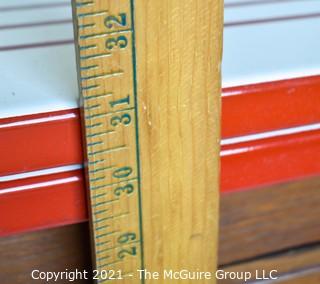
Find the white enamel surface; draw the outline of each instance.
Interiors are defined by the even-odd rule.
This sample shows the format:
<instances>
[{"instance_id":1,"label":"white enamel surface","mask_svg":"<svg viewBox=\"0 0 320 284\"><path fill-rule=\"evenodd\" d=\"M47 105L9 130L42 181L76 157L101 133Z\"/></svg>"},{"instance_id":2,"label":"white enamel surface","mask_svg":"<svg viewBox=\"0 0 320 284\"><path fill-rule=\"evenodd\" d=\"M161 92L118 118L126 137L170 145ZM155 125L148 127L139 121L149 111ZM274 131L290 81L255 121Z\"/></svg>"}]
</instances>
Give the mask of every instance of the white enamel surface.
<instances>
[{"instance_id":1,"label":"white enamel surface","mask_svg":"<svg viewBox=\"0 0 320 284\"><path fill-rule=\"evenodd\" d=\"M319 18L299 19L247 25L226 27L224 30L224 54L222 67L223 73L223 87L235 86L300 77L320 74L320 36L320 1L316 0L284 1L279 0L275 3L237 7L225 9L225 23L239 22L301 15L307 15L319 13ZM230 0L226 3L234 2L234 0ZM236 2L246 2L244 0Z\"/></svg>"},{"instance_id":2,"label":"white enamel surface","mask_svg":"<svg viewBox=\"0 0 320 284\"><path fill-rule=\"evenodd\" d=\"M78 97L74 48L72 44L3 51L1 48L19 45L45 43L59 41L69 41L73 39L72 23L23 28L7 29L1 29L3 26L15 24L36 23L65 20L71 19L71 6L64 6L68 1L30 0L13 0L0 3L0 76L2 82L0 86L0 118L73 108L78 106ZM224 55L222 67L223 73L223 87L236 86L320 74L320 17L316 18L300 19L238 26L226 27L224 31ZM225 8L225 24L229 23L320 13L320 0L293 0L289 1L281 0L276 1L268 0L226 0L226 4L239 3L269 2L264 4L254 5L246 5ZM34 9L23 9L1 12L6 7L51 4L59 4L54 7L45 7Z\"/></svg>"},{"instance_id":3,"label":"white enamel surface","mask_svg":"<svg viewBox=\"0 0 320 284\"><path fill-rule=\"evenodd\" d=\"M36 0L16 0L4 1L0 0L0 118L74 108L78 106L78 96L74 48L72 44L2 51L1 48L21 45L73 40L72 23L9 29L4 26L66 20L71 19L71 7L65 4L70 1ZM227 27L224 32L223 87L236 86L320 74L320 18L315 18ZM225 24L229 23L320 13L320 0L226 0L226 4L239 3L252 3L248 5L225 8ZM319 124L311 125L222 140L222 144L226 145L306 131L310 131L319 128ZM8 176L0 178L0 182L79 169L81 165L74 165ZM2 11L8 8L41 4L43 7ZM30 189L26 186L7 189L11 192ZM266 4L251 5L255 2L270 2ZM228 151L222 152L222 155L235 154ZM44 7L53 3L56 7ZM40 182L39 187L49 185ZM246 151L242 148L235 151Z\"/></svg>"},{"instance_id":4,"label":"white enamel surface","mask_svg":"<svg viewBox=\"0 0 320 284\"><path fill-rule=\"evenodd\" d=\"M60 110L74 108L78 106L78 96L74 47L72 43L69 44L4 51L0 51L0 77L2 82L0 86L0 118ZM16 46L28 44L48 43L58 41L70 41L73 37L72 23L63 24L25 28L9 29L0 30L0 50L4 47ZM71 19L71 6L45 8L20 10L7 12L1 12L1 8L5 5L0 5L0 25L10 24L31 23L63 19ZM52 3L52 1L20 1L14 0L9 6L19 5Z\"/></svg>"}]
</instances>

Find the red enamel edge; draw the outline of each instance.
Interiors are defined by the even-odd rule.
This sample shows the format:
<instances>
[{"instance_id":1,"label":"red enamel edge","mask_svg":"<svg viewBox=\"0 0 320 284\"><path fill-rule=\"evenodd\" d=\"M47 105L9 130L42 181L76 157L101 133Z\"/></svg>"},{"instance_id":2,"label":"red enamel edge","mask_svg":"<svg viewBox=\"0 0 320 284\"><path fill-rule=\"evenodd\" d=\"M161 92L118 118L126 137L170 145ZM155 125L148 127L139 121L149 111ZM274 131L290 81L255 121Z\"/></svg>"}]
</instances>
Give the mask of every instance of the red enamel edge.
<instances>
[{"instance_id":1,"label":"red enamel edge","mask_svg":"<svg viewBox=\"0 0 320 284\"><path fill-rule=\"evenodd\" d=\"M320 121L320 76L307 77L273 82L263 83L238 87L227 88L223 90L222 103L222 138L239 136L279 129L283 129L296 126L315 123Z\"/></svg>"},{"instance_id":2,"label":"red enamel edge","mask_svg":"<svg viewBox=\"0 0 320 284\"><path fill-rule=\"evenodd\" d=\"M0 119L0 154L1 158L0 169L0 176L23 172L74 164L78 164L82 163L82 155L79 109L68 110L17 117Z\"/></svg>"},{"instance_id":3,"label":"red enamel edge","mask_svg":"<svg viewBox=\"0 0 320 284\"><path fill-rule=\"evenodd\" d=\"M294 134L275 137L248 142L239 143L221 147L221 192L228 192L251 189L265 185L269 185L320 174L320 163L318 162L320 158L320 130L313 130Z\"/></svg>"},{"instance_id":4,"label":"red enamel edge","mask_svg":"<svg viewBox=\"0 0 320 284\"><path fill-rule=\"evenodd\" d=\"M320 76L310 77L239 87L225 89L223 93L222 106L222 137L225 138L245 135L279 129L320 122ZM82 158L79 110L72 109L70 110L38 114L4 119L0 119L0 136L5 138L0 139L0 154L1 158L0 169L0 176L66 165L82 163Z\"/></svg>"},{"instance_id":5,"label":"red enamel edge","mask_svg":"<svg viewBox=\"0 0 320 284\"><path fill-rule=\"evenodd\" d=\"M302 132L223 146L221 154L221 192L227 192L256 188L262 186L320 174L320 129ZM319 76L243 87L226 89L223 96L223 138L259 133L276 129L320 122L319 106L320 100ZM0 176L66 165L82 163L79 109L69 110L4 119L0 119L0 135L5 138L0 139ZM0 215L5 217L0 220L0 236L79 222L87 219L82 171L74 171L0 183ZM28 186L23 190L11 190L22 186Z\"/></svg>"},{"instance_id":6,"label":"red enamel edge","mask_svg":"<svg viewBox=\"0 0 320 284\"><path fill-rule=\"evenodd\" d=\"M264 185L292 180L320 174L320 130L316 130L279 137L265 139L258 141L239 143L235 145L222 147L221 168L221 191L225 193L237 190L242 190ZM85 198L85 191L82 170L61 173L0 183L0 215L5 217L0 220L0 236L18 233L27 231L76 223L87 220L87 214ZM229 151L234 152L232 155Z\"/></svg>"},{"instance_id":7,"label":"red enamel edge","mask_svg":"<svg viewBox=\"0 0 320 284\"><path fill-rule=\"evenodd\" d=\"M74 171L25 179L2 183L0 187L0 236L4 236L39 229L49 228L53 227L81 222L87 219L87 212L84 185L82 171Z\"/></svg>"}]
</instances>

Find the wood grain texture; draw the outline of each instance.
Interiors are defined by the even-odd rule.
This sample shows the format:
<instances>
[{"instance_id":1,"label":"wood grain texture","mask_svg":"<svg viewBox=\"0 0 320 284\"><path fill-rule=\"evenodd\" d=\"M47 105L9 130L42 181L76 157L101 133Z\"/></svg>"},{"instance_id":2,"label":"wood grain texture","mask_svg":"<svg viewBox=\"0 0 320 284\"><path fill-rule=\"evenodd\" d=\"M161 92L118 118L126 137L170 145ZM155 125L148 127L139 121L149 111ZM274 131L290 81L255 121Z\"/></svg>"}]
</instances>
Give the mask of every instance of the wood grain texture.
<instances>
[{"instance_id":1,"label":"wood grain texture","mask_svg":"<svg viewBox=\"0 0 320 284\"><path fill-rule=\"evenodd\" d=\"M247 259L292 247L299 246L305 243L311 243L320 241L320 181L319 177L258 189L229 194L223 194L221 200L221 211L219 253L219 264L226 264L241 260Z\"/></svg>"},{"instance_id":2,"label":"wood grain texture","mask_svg":"<svg viewBox=\"0 0 320 284\"><path fill-rule=\"evenodd\" d=\"M222 44L222 1L212 0L165 0L161 1L137 0L135 5L136 29L137 69L140 144L144 243L144 266L151 271L176 270L187 269L191 271L214 271L216 266L218 214L219 147L220 127L220 67ZM166 283L176 283L180 280L166 280ZM202 280L202 283L214 283L214 280ZM193 283L193 280L184 280L183 283ZM157 281L146 281L151 284Z\"/></svg>"},{"instance_id":3,"label":"wood grain texture","mask_svg":"<svg viewBox=\"0 0 320 284\"><path fill-rule=\"evenodd\" d=\"M128 277L123 283L141 283L136 270L143 268L163 274L164 269L178 271L185 269L192 271L213 271L217 263L217 249L220 130L221 69L223 17L223 0L138 0L73 2L77 47L79 84L82 95L88 171L88 184L96 268L120 270ZM165 283L176 283L181 281L174 279ZM145 283L154 283L153 279Z\"/></svg>"},{"instance_id":4,"label":"wood grain texture","mask_svg":"<svg viewBox=\"0 0 320 284\"><path fill-rule=\"evenodd\" d=\"M67 226L54 229L33 232L20 235L12 236L0 239L0 284L25 284L44 283L31 280L31 274L32 270L37 269L41 271L53 271L57 272L67 270L65 269L73 270L77 269L81 270L85 269L91 271L91 260L89 236L88 224L79 224L77 225ZM79 281L75 283L89 283L84 281ZM64 280L56 283L66 283Z\"/></svg>"},{"instance_id":5,"label":"wood grain texture","mask_svg":"<svg viewBox=\"0 0 320 284\"><path fill-rule=\"evenodd\" d=\"M254 260L235 265L226 266L220 268L227 272L249 272L255 276L257 269L261 275L262 270L265 270L265 275L269 275L270 271L275 270L278 271L272 275L278 277L279 279L271 281L271 283L282 283L280 284L289 283L308 283L316 284L320 282L315 281L320 279L320 244L316 244L298 249L294 249L267 257ZM220 284L238 284L243 283L243 280L234 280L229 279L217 281ZM247 282L255 282L254 278Z\"/></svg>"}]
</instances>

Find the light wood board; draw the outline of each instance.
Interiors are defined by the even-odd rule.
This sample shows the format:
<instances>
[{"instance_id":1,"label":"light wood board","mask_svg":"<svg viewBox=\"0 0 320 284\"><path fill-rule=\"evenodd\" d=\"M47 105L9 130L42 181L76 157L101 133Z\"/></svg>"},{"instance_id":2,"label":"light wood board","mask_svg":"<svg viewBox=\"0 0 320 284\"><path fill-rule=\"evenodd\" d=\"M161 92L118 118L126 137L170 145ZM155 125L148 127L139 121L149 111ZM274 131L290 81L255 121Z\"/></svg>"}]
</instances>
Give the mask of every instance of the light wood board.
<instances>
[{"instance_id":1,"label":"light wood board","mask_svg":"<svg viewBox=\"0 0 320 284\"><path fill-rule=\"evenodd\" d=\"M146 269L152 272L159 272L161 278L165 270L179 271L185 269L192 272L214 272L216 268L217 242L220 117L220 68L222 44L222 1L210 0L168 0L164 1L130 0L74 2L74 10L78 48L79 82L83 100L86 153L88 161L88 186L96 269L120 271L125 279L120 283L154 283L162 280L148 279L139 279L138 269ZM181 280L185 283L215 283L213 277L209 280ZM176 283L180 280L165 278L163 283Z\"/></svg>"}]
</instances>

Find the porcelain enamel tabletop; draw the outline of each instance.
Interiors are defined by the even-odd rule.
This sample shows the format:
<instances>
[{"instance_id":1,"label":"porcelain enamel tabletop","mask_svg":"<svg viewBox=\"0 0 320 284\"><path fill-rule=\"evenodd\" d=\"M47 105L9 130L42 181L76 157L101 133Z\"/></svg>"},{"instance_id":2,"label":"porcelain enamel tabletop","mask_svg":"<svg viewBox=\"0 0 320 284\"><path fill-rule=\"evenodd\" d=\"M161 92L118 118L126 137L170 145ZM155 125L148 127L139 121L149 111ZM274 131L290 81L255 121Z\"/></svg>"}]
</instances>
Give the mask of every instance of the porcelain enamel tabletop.
<instances>
[{"instance_id":1,"label":"porcelain enamel tabletop","mask_svg":"<svg viewBox=\"0 0 320 284\"><path fill-rule=\"evenodd\" d=\"M0 118L74 108L78 106L78 97L70 1L50 1L36 0L0 2L0 77L2 81L0 88ZM223 87L237 86L320 74L320 36L320 2L316 0L284 0L280 1L266 0L227 0L225 6L224 54L222 70L223 74Z\"/></svg>"}]
</instances>

